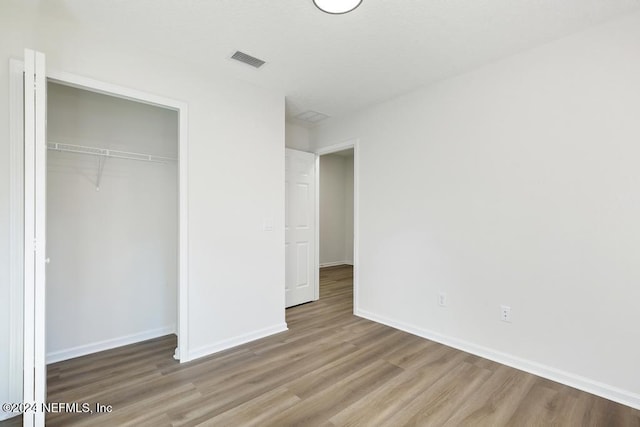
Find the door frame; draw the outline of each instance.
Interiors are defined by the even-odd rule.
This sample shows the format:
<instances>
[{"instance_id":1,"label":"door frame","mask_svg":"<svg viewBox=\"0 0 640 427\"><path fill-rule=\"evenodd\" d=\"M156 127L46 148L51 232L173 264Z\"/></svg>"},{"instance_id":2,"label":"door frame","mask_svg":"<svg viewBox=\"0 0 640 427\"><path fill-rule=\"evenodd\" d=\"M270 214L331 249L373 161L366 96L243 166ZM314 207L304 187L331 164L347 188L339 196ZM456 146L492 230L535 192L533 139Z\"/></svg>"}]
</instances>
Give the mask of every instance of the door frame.
<instances>
[{"instance_id":1,"label":"door frame","mask_svg":"<svg viewBox=\"0 0 640 427\"><path fill-rule=\"evenodd\" d=\"M178 343L174 357L183 362L189 361L189 307L188 300L189 290L188 261L188 106L185 102L109 83L62 71L47 69L46 74L47 81L172 110L177 111L179 128L178 137L178 208L179 212L178 231L179 236L178 251L178 282L177 327ZM23 143L23 104L22 95L24 64L22 60L10 59L10 97L9 102L10 126L10 253L16 255L22 246L24 226L23 219L24 170ZM10 372L19 373L10 377L10 395L22 402L22 391L15 388L22 388L22 378L23 316L24 302L22 297L23 289L23 257L15 255L10 260L10 300L13 308L10 312L10 358ZM14 306L15 301L20 305Z\"/></svg>"},{"instance_id":2,"label":"door frame","mask_svg":"<svg viewBox=\"0 0 640 427\"><path fill-rule=\"evenodd\" d=\"M319 257L320 251L319 221L320 215L320 201L319 197L320 191L320 156L342 151L353 148L354 152L354 173L353 180L354 188L353 195L354 199L353 220L354 233L353 240L353 305L354 315L359 312L358 300L359 284L359 223L359 139L355 138L343 142L328 146L319 148L315 150L316 158L316 203L315 201L316 219L315 229L316 235L316 285L317 295L319 298L319 279L320 261Z\"/></svg>"},{"instance_id":3,"label":"door frame","mask_svg":"<svg viewBox=\"0 0 640 427\"><path fill-rule=\"evenodd\" d=\"M179 237L178 250L178 306L177 327L178 343L174 357L181 362L189 361L188 342L188 251L188 106L185 102L160 96L146 92L109 83L66 72L54 70L47 70L47 81L133 101L176 111L178 115L178 211L178 233Z\"/></svg>"}]
</instances>

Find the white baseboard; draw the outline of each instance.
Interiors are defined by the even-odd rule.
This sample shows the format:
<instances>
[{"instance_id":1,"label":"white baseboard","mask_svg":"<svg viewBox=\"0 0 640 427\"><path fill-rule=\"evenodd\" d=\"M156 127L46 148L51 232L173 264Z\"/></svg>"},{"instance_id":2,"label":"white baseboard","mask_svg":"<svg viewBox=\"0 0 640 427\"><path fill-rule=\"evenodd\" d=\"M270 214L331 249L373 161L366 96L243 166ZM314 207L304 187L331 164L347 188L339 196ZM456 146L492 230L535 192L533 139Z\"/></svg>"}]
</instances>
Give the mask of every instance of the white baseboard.
<instances>
[{"instance_id":1,"label":"white baseboard","mask_svg":"<svg viewBox=\"0 0 640 427\"><path fill-rule=\"evenodd\" d=\"M423 338L431 340L517 369L557 382L631 407L640 410L640 395L629 391L625 390L565 371L514 356L456 338L440 334L429 330L374 314L365 310L358 309L355 313L357 316L401 330Z\"/></svg>"},{"instance_id":2,"label":"white baseboard","mask_svg":"<svg viewBox=\"0 0 640 427\"><path fill-rule=\"evenodd\" d=\"M353 262L351 261L337 261L333 262L329 262L321 263L319 265L320 268L337 266L342 265L353 265Z\"/></svg>"},{"instance_id":3,"label":"white baseboard","mask_svg":"<svg viewBox=\"0 0 640 427\"><path fill-rule=\"evenodd\" d=\"M175 325L145 331L138 333L92 343L63 350L47 353L46 358L46 363L49 364L82 356L130 344L171 334L176 333L176 329Z\"/></svg>"},{"instance_id":4,"label":"white baseboard","mask_svg":"<svg viewBox=\"0 0 640 427\"><path fill-rule=\"evenodd\" d=\"M285 322L280 324L265 328L245 334L225 340L223 340L213 344L200 347L188 353L188 361L213 354L237 346L262 338L278 333L289 330Z\"/></svg>"}]
</instances>

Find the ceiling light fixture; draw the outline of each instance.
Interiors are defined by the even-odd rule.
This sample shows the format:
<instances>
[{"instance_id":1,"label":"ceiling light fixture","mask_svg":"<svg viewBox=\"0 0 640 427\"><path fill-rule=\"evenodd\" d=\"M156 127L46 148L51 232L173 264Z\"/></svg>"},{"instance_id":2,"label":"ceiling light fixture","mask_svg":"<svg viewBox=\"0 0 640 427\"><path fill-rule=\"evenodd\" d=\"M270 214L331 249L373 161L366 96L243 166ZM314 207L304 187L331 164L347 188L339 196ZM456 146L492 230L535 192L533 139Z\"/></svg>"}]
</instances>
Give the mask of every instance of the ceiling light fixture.
<instances>
[{"instance_id":1,"label":"ceiling light fixture","mask_svg":"<svg viewBox=\"0 0 640 427\"><path fill-rule=\"evenodd\" d=\"M362 0L313 0L313 2L317 8L326 13L333 14L344 14L352 11L358 7L361 4Z\"/></svg>"}]
</instances>

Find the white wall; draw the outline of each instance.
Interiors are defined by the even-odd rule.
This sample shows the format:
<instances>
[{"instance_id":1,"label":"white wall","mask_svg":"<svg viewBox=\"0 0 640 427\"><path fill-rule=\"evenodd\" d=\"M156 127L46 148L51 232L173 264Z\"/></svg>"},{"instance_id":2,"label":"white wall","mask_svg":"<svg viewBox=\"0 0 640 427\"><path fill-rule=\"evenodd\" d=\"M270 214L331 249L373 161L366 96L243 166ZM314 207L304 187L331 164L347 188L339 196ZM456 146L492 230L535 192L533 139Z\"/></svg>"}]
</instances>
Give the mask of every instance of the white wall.
<instances>
[{"instance_id":1,"label":"white wall","mask_svg":"<svg viewBox=\"0 0 640 427\"><path fill-rule=\"evenodd\" d=\"M638 339L640 284L640 191L640 119L640 14L634 14L387 102L340 121L334 120L318 128L313 135L318 148L354 138L360 139L360 239L358 304L360 314L605 395L640 408L640 343ZM499 304L512 306L512 324L499 321ZM437 307L437 293L448 293L448 307Z\"/></svg>"},{"instance_id":2,"label":"white wall","mask_svg":"<svg viewBox=\"0 0 640 427\"><path fill-rule=\"evenodd\" d=\"M162 164L120 159L106 159L102 173L100 191L96 191L97 157L49 151L47 185L47 254L52 260L47 270L47 352L49 361L56 361L175 332L177 297L178 218L177 163ZM50 141L153 154L177 159L178 135L178 112L55 84L48 84L48 137Z\"/></svg>"},{"instance_id":3,"label":"white wall","mask_svg":"<svg viewBox=\"0 0 640 427\"><path fill-rule=\"evenodd\" d=\"M46 7L29 11L29 2L7 1L0 6L0 62L6 64L0 67L0 99L8 99L8 58L22 58L24 47L31 47L47 53L48 67L184 101L189 106L189 168L188 175L189 219L189 332L188 347L190 358L202 355L248 340L284 329L284 249L283 238L284 208L284 95L218 75L214 70L208 70L128 46L119 46L102 39L67 15L64 8ZM6 336L10 327L6 318L7 307L8 233L8 173L7 160L9 149L8 102L0 102L0 243L0 314L0 348L8 348ZM5 352L0 352L0 402L11 399L7 386L8 366ZM275 226L274 232L263 231L264 218L269 218Z\"/></svg>"},{"instance_id":4,"label":"white wall","mask_svg":"<svg viewBox=\"0 0 640 427\"><path fill-rule=\"evenodd\" d=\"M319 204L319 232L320 266L341 264L345 259L345 164L343 156L331 154L320 157Z\"/></svg>"},{"instance_id":5,"label":"white wall","mask_svg":"<svg viewBox=\"0 0 640 427\"><path fill-rule=\"evenodd\" d=\"M300 124L287 121L285 125L285 139L286 147L299 150L308 152L312 151L311 149L310 130Z\"/></svg>"},{"instance_id":6,"label":"white wall","mask_svg":"<svg viewBox=\"0 0 640 427\"><path fill-rule=\"evenodd\" d=\"M353 263L353 156L346 156L338 154L320 155L320 190L319 205L320 266L326 266Z\"/></svg>"}]
</instances>

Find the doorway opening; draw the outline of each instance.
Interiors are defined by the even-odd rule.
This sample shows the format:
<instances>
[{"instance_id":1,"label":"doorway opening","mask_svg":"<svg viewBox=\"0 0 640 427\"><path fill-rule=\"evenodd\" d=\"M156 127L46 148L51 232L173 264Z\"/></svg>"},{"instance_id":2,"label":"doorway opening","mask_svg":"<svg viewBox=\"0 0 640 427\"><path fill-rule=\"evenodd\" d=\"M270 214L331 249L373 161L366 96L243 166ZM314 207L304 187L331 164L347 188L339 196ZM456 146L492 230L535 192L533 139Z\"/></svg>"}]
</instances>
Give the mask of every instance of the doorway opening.
<instances>
[{"instance_id":1,"label":"doorway opening","mask_svg":"<svg viewBox=\"0 0 640 427\"><path fill-rule=\"evenodd\" d=\"M335 294L338 289L334 289L338 284L340 292L346 292L345 284L350 282L349 278L353 276L354 252L354 148L347 149L319 156L319 184L318 188L319 194L319 271L320 299Z\"/></svg>"},{"instance_id":2,"label":"doorway opening","mask_svg":"<svg viewBox=\"0 0 640 427\"><path fill-rule=\"evenodd\" d=\"M352 140L320 149L315 154L287 148L285 156L285 265L286 273L285 296L285 308L317 300L321 297L320 280L320 269L344 265L349 266L348 273L353 295L353 312L357 315L358 275L357 267L358 250L358 140ZM332 186L336 191L328 195L329 199L321 201L321 187L331 190ZM323 175L320 167L323 156L326 160L322 163L330 166ZM338 173L333 173L330 169L337 169ZM324 242L320 243L323 232Z\"/></svg>"},{"instance_id":3,"label":"doorway opening","mask_svg":"<svg viewBox=\"0 0 640 427\"><path fill-rule=\"evenodd\" d=\"M348 291L353 293L353 314L358 314L358 281L359 211L359 143L357 138L316 150L317 159L316 163L318 195L316 202L316 271L319 288L324 285L329 293L333 292L327 286L327 282L348 282L353 285ZM320 299L324 291L319 289Z\"/></svg>"},{"instance_id":4,"label":"doorway opening","mask_svg":"<svg viewBox=\"0 0 640 427\"><path fill-rule=\"evenodd\" d=\"M178 117L177 111L48 81L47 86L47 152L46 225L47 257L52 260L47 267L46 318L46 360L49 364L154 338L177 333L178 253Z\"/></svg>"}]
</instances>

